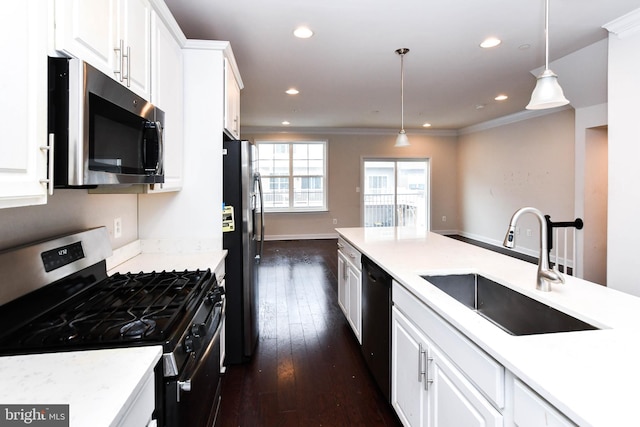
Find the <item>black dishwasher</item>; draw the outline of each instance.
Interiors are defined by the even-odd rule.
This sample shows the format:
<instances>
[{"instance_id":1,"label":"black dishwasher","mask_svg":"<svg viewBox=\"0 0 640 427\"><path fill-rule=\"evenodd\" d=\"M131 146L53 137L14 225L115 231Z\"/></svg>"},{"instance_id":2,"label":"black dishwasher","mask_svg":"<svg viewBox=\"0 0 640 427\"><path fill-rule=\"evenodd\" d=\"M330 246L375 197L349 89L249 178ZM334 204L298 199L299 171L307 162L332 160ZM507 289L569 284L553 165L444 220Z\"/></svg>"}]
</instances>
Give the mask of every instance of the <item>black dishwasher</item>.
<instances>
[{"instance_id":1,"label":"black dishwasher","mask_svg":"<svg viewBox=\"0 0 640 427\"><path fill-rule=\"evenodd\" d=\"M390 376L391 348L391 285L392 279L389 274L365 256L362 256L362 351L368 367L379 387L388 401L390 402L390 389L391 385Z\"/></svg>"}]
</instances>

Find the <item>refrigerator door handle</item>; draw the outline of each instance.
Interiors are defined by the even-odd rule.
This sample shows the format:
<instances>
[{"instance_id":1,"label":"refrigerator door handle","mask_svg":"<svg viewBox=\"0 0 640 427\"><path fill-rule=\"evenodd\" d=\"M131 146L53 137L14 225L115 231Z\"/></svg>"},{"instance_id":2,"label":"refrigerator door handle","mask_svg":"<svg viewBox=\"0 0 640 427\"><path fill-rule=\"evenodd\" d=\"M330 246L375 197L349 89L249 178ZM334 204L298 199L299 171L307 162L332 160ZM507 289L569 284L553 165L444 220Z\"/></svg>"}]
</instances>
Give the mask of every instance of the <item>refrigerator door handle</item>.
<instances>
[{"instance_id":1,"label":"refrigerator door handle","mask_svg":"<svg viewBox=\"0 0 640 427\"><path fill-rule=\"evenodd\" d=\"M260 203L259 207L260 217L260 235L259 239L260 245L258 253L255 258L259 264L261 258L263 254L264 238L265 229L264 214L264 200L262 184L260 173L256 172L254 175L254 180L257 182L259 199Z\"/></svg>"}]
</instances>

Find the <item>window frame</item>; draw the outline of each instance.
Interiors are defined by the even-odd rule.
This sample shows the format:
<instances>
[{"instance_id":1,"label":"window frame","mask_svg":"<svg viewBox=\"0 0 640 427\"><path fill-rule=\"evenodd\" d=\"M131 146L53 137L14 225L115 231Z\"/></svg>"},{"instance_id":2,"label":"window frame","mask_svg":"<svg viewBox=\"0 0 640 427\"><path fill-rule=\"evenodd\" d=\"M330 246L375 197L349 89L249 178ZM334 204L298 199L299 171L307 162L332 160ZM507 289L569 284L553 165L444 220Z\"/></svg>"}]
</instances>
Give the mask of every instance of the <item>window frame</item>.
<instances>
[{"instance_id":1,"label":"window frame","mask_svg":"<svg viewBox=\"0 0 640 427\"><path fill-rule=\"evenodd\" d=\"M286 178L288 181L288 193L289 203L287 207L269 207L265 201L264 208L265 213L285 213L328 212L328 140L256 140L256 157L255 161L257 170L260 171L263 181L263 186L266 190L268 185L264 184L265 178ZM284 175L274 174L270 175L264 174L260 166L260 144L286 144L289 146L288 151L288 175ZM306 175L294 174L294 145L303 145L307 146L312 144L322 146L322 175ZM298 207L294 206L296 189L294 184L296 180L303 178L319 178L322 186L322 206ZM308 188L304 190L308 195L313 188ZM318 160L316 159L310 159L307 155L307 160Z\"/></svg>"}]
</instances>

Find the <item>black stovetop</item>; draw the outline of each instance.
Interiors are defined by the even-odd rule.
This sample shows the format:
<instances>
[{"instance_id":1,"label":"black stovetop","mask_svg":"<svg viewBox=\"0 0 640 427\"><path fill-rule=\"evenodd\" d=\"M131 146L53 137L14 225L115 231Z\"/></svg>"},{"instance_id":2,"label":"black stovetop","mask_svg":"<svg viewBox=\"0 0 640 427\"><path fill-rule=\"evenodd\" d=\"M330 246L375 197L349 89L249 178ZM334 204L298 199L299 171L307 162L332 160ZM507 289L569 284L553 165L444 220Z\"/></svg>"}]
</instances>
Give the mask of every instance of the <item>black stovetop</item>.
<instances>
[{"instance_id":1,"label":"black stovetop","mask_svg":"<svg viewBox=\"0 0 640 427\"><path fill-rule=\"evenodd\" d=\"M0 308L0 322L8 326L0 337L0 354L17 354L80 349L118 347L135 345L162 344L170 352L183 331L197 306L217 285L211 270L199 271L135 273L117 274L102 278L90 284L85 282L96 279L95 275L86 273L77 277L70 277L41 289Z\"/></svg>"}]
</instances>

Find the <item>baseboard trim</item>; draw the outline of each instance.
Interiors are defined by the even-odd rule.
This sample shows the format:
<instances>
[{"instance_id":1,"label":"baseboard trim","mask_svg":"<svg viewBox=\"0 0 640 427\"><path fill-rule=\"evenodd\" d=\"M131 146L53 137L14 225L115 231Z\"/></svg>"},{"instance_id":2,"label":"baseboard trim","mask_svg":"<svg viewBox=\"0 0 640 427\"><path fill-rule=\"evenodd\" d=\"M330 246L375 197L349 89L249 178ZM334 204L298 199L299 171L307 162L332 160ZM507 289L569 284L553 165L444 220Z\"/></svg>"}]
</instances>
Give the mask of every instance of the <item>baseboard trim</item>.
<instances>
[{"instance_id":1,"label":"baseboard trim","mask_svg":"<svg viewBox=\"0 0 640 427\"><path fill-rule=\"evenodd\" d=\"M311 240L334 239L338 239L338 233L327 233L325 234L302 234L280 235L265 235L265 241L274 241L297 240Z\"/></svg>"}]
</instances>

